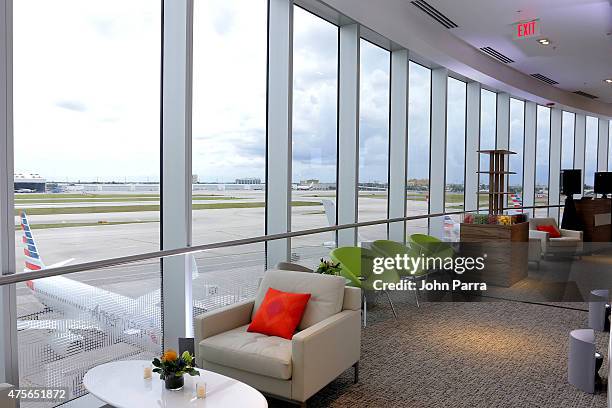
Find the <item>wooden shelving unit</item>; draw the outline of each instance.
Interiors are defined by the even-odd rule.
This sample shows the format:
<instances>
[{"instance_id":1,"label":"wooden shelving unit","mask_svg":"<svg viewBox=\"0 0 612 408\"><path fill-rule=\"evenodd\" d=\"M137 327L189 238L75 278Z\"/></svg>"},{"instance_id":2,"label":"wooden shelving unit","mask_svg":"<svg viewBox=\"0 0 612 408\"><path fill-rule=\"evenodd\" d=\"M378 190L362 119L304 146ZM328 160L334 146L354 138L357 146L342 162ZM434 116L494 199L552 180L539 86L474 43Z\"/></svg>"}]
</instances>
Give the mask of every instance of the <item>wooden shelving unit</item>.
<instances>
[{"instance_id":1,"label":"wooden shelving unit","mask_svg":"<svg viewBox=\"0 0 612 408\"><path fill-rule=\"evenodd\" d=\"M467 243L462 251L463 256L481 256L485 252L488 256L485 269L479 273L478 279L493 285L509 287L527 277L528 241L528 222L510 225L462 223L460 229L461 243ZM489 191L478 191L478 196L487 194L489 207L488 213L492 215L503 215L505 196L512 194L506 191L506 176L515 173L506 170L507 156L516 153L508 150L478 150L478 154L489 154L489 171L478 171L478 174L489 174Z\"/></svg>"},{"instance_id":2,"label":"wooden shelving unit","mask_svg":"<svg viewBox=\"0 0 612 408\"><path fill-rule=\"evenodd\" d=\"M505 170L506 162L506 156L517 153L508 150L497 149L493 150L478 150L478 154L489 154L489 171L478 171L479 174L489 174L489 192L478 192L479 195L484 194L489 196L488 200L489 204L489 214L502 214L504 206L504 196L510 194L505 191L505 182L506 175L515 174L514 172L507 171Z\"/></svg>"}]
</instances>

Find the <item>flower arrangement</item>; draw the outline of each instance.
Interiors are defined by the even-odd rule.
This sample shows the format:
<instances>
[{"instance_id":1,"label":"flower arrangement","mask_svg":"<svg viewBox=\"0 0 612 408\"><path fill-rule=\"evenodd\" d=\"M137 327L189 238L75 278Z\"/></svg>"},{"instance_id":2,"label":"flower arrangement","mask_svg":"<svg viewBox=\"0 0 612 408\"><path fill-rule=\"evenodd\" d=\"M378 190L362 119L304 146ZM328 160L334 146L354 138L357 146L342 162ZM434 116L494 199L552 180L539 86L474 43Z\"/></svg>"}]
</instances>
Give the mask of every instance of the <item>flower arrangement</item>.
<instances>
[{"instance_id":1,"label":"flower arrangement","mask_svg":"<svg viewBox=\"0 0 612 408\"><path fill-rule=\"evenodd\" d=\"M465 214L463 222L467 224L482 224L503 225L508 226L518 224L527 221L527 215L522 213L520 214L505 215L485 214Z\"/></svg>"},{"instance_id":2,"label":"flower arrangement","mask_svg":"<svg viewBox=\"0 0 612 408\"><path fill-rule=\"evenodd\" d=\"M320 263L316 271L318 273L332 275L340 275L342 268L340 263L335 263L332 261L327 261L322 258L321 257L320 262Z\"/></svg>"},{"instance_id":3,"label":"flower arrangement","mask_svg":"<svg viewBox=\"0 0 612 408\"><path fill-rule=\"evenodd\" d=\"M160 374L160 379L165 381L165 388L172 390L178 390L182 388L184 384L184 374L188 374L192 376L200 376L199 372L195 369L194 358L187 350L180 357L174 349L168 349L162 354L161 359L155 358L152 363L155 368L153 372Z\"/></svg>"}]
</instances>

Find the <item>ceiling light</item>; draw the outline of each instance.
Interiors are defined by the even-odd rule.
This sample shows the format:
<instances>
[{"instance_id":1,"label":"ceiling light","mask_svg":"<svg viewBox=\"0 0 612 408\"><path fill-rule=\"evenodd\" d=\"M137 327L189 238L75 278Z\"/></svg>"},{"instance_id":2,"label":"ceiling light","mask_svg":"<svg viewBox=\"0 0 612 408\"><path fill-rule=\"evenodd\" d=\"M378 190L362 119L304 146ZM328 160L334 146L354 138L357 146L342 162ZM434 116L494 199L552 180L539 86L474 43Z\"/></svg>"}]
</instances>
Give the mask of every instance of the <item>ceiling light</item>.
<instances>
[{"instance_id":1,"label":"ceiling light","mask_svg":"<svg viewBox=\"0 0 612 408\"><path fill-rule=\"evenodd\" d=\"M607 83L612 84L612 78L608 78L608 79L603 80Z\"/></svg>"},{"instance_id":2,"label":"ceiling light","mask_svg":"<svg viewBox=\"0 0 612 408\"><path fill-rule=\"evenodd\" d=\"M545 45L549 45L550 43L549 39L543 38L538 40L537 40L540 44Z\"/></svg>"}]
</instances>

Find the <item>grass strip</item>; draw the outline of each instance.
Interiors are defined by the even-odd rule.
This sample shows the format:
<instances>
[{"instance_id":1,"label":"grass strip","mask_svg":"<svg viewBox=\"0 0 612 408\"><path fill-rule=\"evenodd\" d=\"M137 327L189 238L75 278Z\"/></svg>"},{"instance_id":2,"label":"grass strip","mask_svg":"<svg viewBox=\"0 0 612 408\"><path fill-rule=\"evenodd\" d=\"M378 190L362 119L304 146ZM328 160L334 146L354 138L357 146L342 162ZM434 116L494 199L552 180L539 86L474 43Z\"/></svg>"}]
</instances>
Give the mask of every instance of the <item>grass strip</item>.
<instances>
[{"instance_id":1,"label":"grass strip","mask_svg":"<svg viewBox=\"0 0 612 408\"><path fill-rule=\"evenodd\" d=\"M70 207L44 208L15 208L15 216L23 209L29 215L44 215L67 214L82 214L105 213L115 213L136 212L151 211L155 212L160 210L160 205L157 204L153 205L112 206ZM265 207L265 202L233 202L231 203L218 203L192 204L192 210L219 209L256 208L260 208ZM320 202L298 201L292 201L292 207L311 206L321 206Z\"/></svg>"},{"instance_id":2,"label":"grass strip","mask_svg":"<svg viewBox=\"0 0 612 408\"><path fill-rule=\"evenodd\" d=\"M34 224L30 224L30 228L35 230L38 229L43 229L66 228L76 227L97 226L118 225L133 224L156 223L160 221L124 221L122 222L113 222L79 223L52 223ZM14 230L19 230L22 228L18 225L16 225Z\"/></svg>"},{"instance_id":3,"label":"grass strip","mask_svg":"<svg viewBox=\"0 0 612 408\"><path fill-rule=\"evenodd\" d=\"M15 199L15 204L28 204L51 203L70 203L79 202L84 203L107 202L128 202L135 201L139 202L144 201L159 201L159 196L155 197L145 197L139 198L130 196L120 197L115 196L114 198L98 198L82 197L79 199L62 198L56 199ZM194 196L191 198L195 201L208 201L231 200L241 200L246 198L231 197L227 196Z\"/></svg>"}]
</instances>

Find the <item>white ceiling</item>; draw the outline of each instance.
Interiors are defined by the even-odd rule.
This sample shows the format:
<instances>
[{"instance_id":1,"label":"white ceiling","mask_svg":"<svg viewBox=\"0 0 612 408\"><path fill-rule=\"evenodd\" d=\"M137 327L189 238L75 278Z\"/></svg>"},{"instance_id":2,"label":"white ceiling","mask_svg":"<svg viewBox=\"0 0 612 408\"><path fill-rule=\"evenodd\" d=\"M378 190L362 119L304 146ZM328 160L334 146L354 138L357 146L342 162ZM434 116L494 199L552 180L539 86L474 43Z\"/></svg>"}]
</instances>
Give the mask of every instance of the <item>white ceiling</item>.
<instances>
[{"instance_id":1,"label":"white ceiling","mask_svg":"<svg viewBox=\"0 0 612 408\"><path fill-rule=\"evenodd\" d=\"M572 92L579 90L599 97L598 101L612 103L612 84L607 84L603 80L612 77L612 0L425 0L456 23L459 27L448 30L462 40L477 48L491 47L515 61L508 65L526 74L539 73L560 83L556 87ZM541 37L550 39L552 45L546 46L539 45L535 38L517 40L513 39L513 23L539 17L541 25Z\"/></svg>"}]
</instances>

